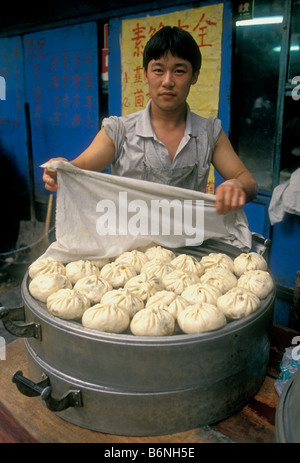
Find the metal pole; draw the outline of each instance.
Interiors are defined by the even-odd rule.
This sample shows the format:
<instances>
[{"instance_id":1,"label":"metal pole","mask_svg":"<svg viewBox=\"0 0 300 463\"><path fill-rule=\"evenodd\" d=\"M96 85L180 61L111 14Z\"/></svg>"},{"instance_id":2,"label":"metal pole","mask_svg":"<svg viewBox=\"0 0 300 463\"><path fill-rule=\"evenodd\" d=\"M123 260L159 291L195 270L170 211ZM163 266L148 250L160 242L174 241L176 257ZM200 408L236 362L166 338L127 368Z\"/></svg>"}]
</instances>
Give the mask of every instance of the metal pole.
<instances>
[{"instance_id":1,"label":"metal pole","mask_svg":"<svg viewBox=\"0 0 300 463\"><path fill-rule=\"evenodd\" d=\"M283 22L282 33L282 38L280 58L278 89L278 94L276 114L276 132L274 152L273 163L273 174L272 187L273 189L280 183L280 166L282 142L283 120L285 96L285 90L287 78L288 63L290 44L291 22L292 0L286 0L285 5Z\"/></svg>"}]
</instances>

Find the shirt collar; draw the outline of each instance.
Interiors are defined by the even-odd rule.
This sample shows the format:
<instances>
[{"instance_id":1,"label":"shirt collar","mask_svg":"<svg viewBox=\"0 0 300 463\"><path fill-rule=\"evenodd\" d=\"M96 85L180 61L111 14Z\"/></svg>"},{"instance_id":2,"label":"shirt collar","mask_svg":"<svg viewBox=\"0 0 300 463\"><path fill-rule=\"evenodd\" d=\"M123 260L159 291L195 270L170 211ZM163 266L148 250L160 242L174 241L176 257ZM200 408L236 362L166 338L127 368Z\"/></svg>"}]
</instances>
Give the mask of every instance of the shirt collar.
<instances>
[{"instance_id":1,"label":"shirt collar","mask_svg":"<svg viewBox=\"0 0 300 463\"><path fill-rule=\"evenodd\" d=\"M136 127L136 131L137 135L144 137L154 137L155 135L153 130L152 127L150 115L150 109L151 99L147 104L145 109L141 111L141 117L138 119Z\"/></svg>"},{"instance_id":2,"label":"shirt collar","mask_svg":"<svg viewBox=\"0 0 300 463\"><path fill-rule=\"evenodd\" d=\"M150 113L151 99L147 104L145 109L141 111L141 115L137 122L136 129L136 134L143 137L151 137L156 138L155 134L152 127ZM187 115L186 122L185 135L193 136L191 112L189 106L186 102L187 110Z\"/></svg>"}]
</instances>

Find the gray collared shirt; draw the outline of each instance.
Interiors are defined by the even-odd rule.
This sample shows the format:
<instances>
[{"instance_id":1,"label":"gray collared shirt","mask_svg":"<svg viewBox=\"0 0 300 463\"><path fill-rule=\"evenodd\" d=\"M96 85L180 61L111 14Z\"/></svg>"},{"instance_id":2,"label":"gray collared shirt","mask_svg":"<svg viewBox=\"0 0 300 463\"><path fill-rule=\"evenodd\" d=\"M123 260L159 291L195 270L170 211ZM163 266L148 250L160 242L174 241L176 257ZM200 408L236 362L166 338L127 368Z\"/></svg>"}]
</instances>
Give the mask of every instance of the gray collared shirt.
<instances>
[{"instance_id":1,"label":"gray collared shirt","mask_svg":"<svg viewBox=\"0 0 300 463\"><path fill-rule=\"evenodd\" d=\"M187 115L185 132L172 162L166 147L156 136L153 130L150 117L150 100L145 109L126 116L112 116L103 120L102 126L115 145L115 159L111 167L112 174L122 176L143 179L144 161L154 169L178 169L190 166L197 165L199 180L197 189L204 192L215 145L221 131L221 121L217 118L213 117L206 119L190 111L187 104Z\"/></svg>"}]
</instances>

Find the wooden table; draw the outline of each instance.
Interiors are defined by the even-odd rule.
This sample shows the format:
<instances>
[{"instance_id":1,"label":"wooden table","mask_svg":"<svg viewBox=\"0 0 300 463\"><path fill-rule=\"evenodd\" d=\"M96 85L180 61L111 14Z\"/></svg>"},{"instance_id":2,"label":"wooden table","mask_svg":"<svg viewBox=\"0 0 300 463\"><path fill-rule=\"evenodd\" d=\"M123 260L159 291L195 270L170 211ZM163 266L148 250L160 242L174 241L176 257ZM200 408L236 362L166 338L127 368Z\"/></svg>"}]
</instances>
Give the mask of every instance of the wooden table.
<instances>
[{"instance_id":1,"label":"wooden table","mask_svg":"<svg viewBox=\"0 0 300 463\"><path fill-rule=\"evenodd\" d=\"M271 443L275 441L275 413L279 398L273 384L280 371L279 366L285 347L291 347L291 339L298 334L285 328L274 326L272 336L268 373L257 395L239 412L227 419L211 426L200 427L189 431L170 435L142 437L132 437L112 435L91 431L66 422L47 409L38 397L34 398L29 398L22 395L11 381L12 376L17 370L21 370L28 378L26 353L23 339L12 340L6 347L6 360L0 360L0 443L92 443L121 444L146 443L166 444L179 443L183 444L216 443Z\"/></svg>"}]
</instances>

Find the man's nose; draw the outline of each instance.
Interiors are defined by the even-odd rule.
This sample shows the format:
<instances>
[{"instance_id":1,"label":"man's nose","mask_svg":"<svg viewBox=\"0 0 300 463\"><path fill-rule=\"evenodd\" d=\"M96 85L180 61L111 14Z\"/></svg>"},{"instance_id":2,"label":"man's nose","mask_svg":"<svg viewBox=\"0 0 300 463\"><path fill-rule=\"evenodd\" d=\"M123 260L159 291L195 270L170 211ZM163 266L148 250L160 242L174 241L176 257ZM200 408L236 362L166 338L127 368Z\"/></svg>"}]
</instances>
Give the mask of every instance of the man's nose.
<instances>
[{"instance_id":1,"label":"man's nose","mask_svg":"<svg viewBox=\"0 0 300 463\"><path fill-rule=\"evenodd\" d=\"M163 85L165 86L172 87L174 84L174 82L172 74L170 71L168 71L164 73Z\"/></svg>"}]
</instances>

